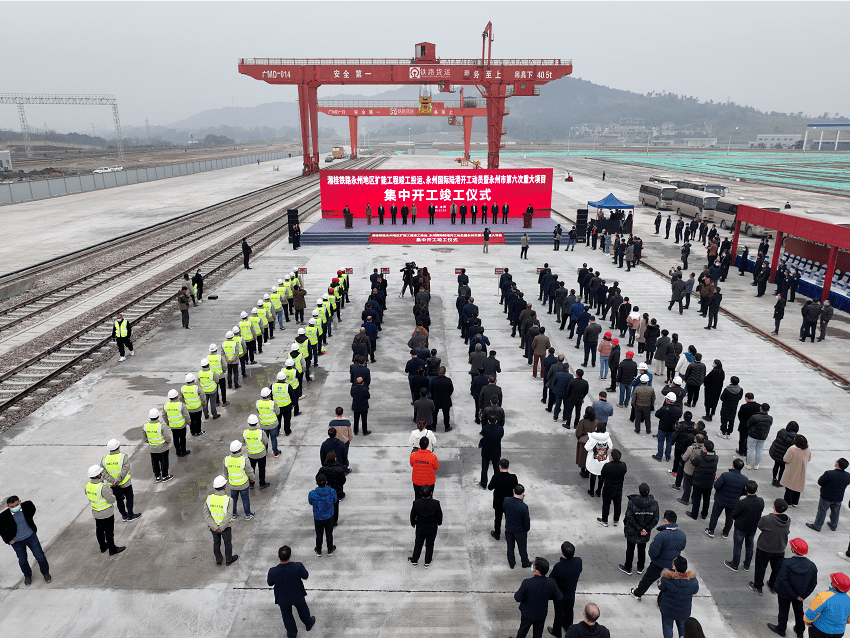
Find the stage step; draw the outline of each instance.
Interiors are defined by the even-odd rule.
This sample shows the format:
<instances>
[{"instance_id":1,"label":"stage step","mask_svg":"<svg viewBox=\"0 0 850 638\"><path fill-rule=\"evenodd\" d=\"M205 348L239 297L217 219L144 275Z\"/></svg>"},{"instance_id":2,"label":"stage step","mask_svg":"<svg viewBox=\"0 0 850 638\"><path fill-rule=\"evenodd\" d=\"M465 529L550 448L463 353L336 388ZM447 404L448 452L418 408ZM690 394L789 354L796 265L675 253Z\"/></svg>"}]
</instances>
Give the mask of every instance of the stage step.
<instances>
[{"instance_id":1,"label":"stage step","mask_svg":"<svg viewBox=\"0 0 850 638\"><path fill-rule=\"evenodd\" d=\"M301 241L302 245L369 245L369 235L366 233L348 233L341 231L342 232L322 233L311 233L309 232L302 234ZM549 234L537 232L528 234L530 245L552 245L552 239ZM522 232L513 231L505 233L505 244L512 245L519 245L521 242Z\"/></svg>"}]
</instances>

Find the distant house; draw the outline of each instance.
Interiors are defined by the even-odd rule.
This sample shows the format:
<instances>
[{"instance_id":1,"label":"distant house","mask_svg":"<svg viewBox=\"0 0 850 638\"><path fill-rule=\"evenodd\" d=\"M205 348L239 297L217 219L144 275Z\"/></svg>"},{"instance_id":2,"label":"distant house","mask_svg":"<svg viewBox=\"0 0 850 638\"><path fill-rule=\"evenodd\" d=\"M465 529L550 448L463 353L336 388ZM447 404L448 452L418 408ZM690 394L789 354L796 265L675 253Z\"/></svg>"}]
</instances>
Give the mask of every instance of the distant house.
<instances>
[{"instance_id":1,"label":"distant house","mask_svg":"<svg viewBox=\"0 0 850 638\"><path fill-rule=\"evenodd\" d=\"M12 171L11 155L9 150L0 150L0 170L5 171Z\"/></svg>"}]
</instances>

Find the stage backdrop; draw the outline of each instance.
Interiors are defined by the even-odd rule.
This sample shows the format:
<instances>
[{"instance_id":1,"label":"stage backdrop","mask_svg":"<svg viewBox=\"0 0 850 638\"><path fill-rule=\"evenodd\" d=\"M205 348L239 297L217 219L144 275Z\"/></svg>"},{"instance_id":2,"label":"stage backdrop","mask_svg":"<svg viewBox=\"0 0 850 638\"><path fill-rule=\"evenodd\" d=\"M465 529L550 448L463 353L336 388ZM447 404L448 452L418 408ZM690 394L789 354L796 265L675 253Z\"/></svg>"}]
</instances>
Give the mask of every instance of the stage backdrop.
<instances>
[{"instance_id":1,"label":"stage backdrop","mask_svg":"<svg viewBox=\"0 0 850 638\"><path fill-rule=\"evenodd\" d=\"M454 170L399 170L395 171L353 170L338 171L322 170L320 180L322 217L341 217L344 207L348 206L355 217L365 217L366 203L371 203L373 217L377 218L377 207L382 204L386 207L385 219L390 217L389 207L394 203L399 209L399 218L403 204L410 207L415 203L417 207L417 217L427 219L428 205L436 205L436 217L450 217L450 204L476 204L480 210L482 204L491 205L508 203L510 218L520 218L530 204L535 209L535 217L546 217L550 216L553 175L553 168L542 169Z\"/></svg>"}]
</instances>

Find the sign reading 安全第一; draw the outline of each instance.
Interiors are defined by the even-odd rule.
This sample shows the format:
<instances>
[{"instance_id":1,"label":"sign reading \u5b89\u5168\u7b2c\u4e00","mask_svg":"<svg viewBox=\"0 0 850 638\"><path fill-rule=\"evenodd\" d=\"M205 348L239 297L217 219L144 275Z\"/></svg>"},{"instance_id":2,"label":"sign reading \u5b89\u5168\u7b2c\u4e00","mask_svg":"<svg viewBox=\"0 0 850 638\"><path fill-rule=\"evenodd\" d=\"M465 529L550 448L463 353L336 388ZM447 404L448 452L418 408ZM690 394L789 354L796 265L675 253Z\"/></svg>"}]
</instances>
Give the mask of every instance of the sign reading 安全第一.
<instances>
[{"instance_id":1,"label":"sign reading \u5b89\u5168\u7b2c\u4e00","mask_svg":"<svg viewBox=\"0 0 850 638\"><path fill-rule=\"evenodd\" d=\"M353 268L345 268L345 271L343 271L347 274L353 274L354 270Z\"/></svg>"},{"instance_id":2,"label":"sign reading \u5b89\u5168\u7b2c\u4e00","mask_svg":"<svg viewBox=\"0 0 850 638\"><path fill-rule=\"evenodd\" d=\"M483 206L488 207L488 214L492 214L492 207L497 206L501 214L504 204L508 205L509 217L520 217L530 205L538 216L549 216L551 208L553 169L500 169L474 170L470 169L369 171L348 170L344 171L324 171L320 181L323 217L340 217L346 205L355 217L365 217L366 206L370 205L374 215L378 206L384 206L386 215L390 214L390 208L396 205L399 215L403 214L403 207L407 207L412 215L412 206L416 206L418 215L425 217L430 206L435 207L435 217L450 217L452 204L458 207L457 215L462 213L461 207L466 207L467 214L472 215L472 206L480 216Z\"/></svg>"},{"instance_id":3,"label":"sign reading \u5b89\u5168\u7b2c\u4e00","mask_svg":"<svg viewBox=\"0 0 850 638\"><path fill-rule=\"evenodd\" d=\"M298 273L301 274L307 274L307 268L305 267L299 267L298 269Z\"/></svg>"},{"instance_id":4,"label":"sign reading \u5b89\u5168\u7b2c\u4e00","mask_svg":"<svg viewBox=\"0 0 850 638\"><path fill-rule=\"evenodd\" d=\"M495 268L494 271L495 271L494 274L499 275L500 275L504 274L505 270L505 268Z\"/></svg>"},{"instance_id":5,"label":"sign reading \u5b89\u5168\u7b2c\u4e00","mask_svg":"<svg viewBox=\"0 0 850 638\"><path fill-rule=\"evenodd\" d=\"M390 273L390 269L387 267L384 267L380 268L380 273L383 274L388 274Z\"/></svg>"}]
</instances>

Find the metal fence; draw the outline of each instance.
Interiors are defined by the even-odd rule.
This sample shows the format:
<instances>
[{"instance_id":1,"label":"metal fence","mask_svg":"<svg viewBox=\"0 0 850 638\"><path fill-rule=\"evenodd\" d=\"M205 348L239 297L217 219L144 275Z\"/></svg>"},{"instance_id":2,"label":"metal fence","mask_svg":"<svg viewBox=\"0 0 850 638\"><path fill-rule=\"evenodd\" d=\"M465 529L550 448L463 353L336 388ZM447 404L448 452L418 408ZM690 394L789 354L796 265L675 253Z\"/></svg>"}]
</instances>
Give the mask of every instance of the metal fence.
<instances>
[{"instance_id":1,"label":"metal fence","mask_svg":"<svg viewBox=\"0 0 850 638\"><path fill-rule=\"evenodd\" d=\"M0 205L4 205L116 187L234 167L265 161L282 159L292 156L300 156L302 151L287 151L230 157L144 168L125 170L119 172L73 176L40 180L0 184ZM330 150L320 149L320 154Z\"/></svg>"}]
</instances>

